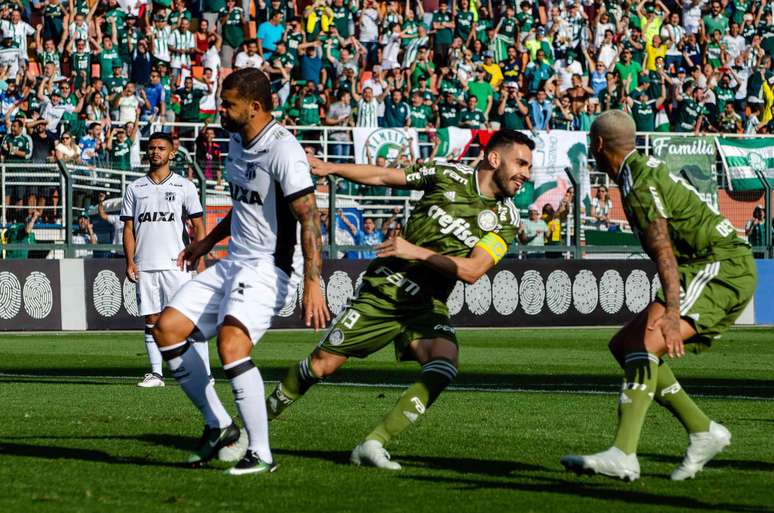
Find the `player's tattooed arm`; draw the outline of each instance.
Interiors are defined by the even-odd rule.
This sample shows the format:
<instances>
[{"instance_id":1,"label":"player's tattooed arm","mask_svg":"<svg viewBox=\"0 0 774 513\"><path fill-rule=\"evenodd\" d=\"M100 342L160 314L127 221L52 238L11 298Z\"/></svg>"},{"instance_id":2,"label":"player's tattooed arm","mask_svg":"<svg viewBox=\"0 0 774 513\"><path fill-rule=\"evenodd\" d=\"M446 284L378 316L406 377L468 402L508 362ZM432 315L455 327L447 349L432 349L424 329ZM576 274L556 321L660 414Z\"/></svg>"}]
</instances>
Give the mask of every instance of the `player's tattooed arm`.
<instances>
[{"instance_id":1,"label":"player's tattooed arm","mask_svg":"<svg viewBox=\"0 0 774 513\"><path fill-rule=\"evenodd\" d=\"M667 353L671 357L684 355L683 343L680 333L680 281L677 264L668 230L667 220L662 217L652 222L645 231L645 249L656 264L664 293L666 311L662 317L654 320L648 327L649 330L660 329L664 337Z\"/></svg>"},{"instance_id":2,"label":"player's tattooed arm","mask_svg":"<svg viewBox=\"0 0 774 513\"><path fill-rule=\"evenodd\" d=\"M290 203L291 210L301 225L301 243L304 261L304 277L303 312L305 323L308 327L312 327L316 330L323 328L330 319L330 315L324 300L320 286L322 262L322 239L320 227L320 218L316 203L316 197L314 193L309 193L295 199Z\"/></svg>"}]
</instances>

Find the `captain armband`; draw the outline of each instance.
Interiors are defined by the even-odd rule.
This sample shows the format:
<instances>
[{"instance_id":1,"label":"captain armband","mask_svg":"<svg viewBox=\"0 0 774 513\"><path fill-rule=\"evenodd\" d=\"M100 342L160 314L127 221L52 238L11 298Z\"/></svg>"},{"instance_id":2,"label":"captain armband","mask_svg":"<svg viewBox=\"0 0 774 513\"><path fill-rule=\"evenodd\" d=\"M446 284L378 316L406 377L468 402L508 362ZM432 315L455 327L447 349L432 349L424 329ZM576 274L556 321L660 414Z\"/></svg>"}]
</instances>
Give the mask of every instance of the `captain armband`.
<instances>
[{"instance_id":1,"label":"captain armband","mask_svg":"<svg viewBox=\"0 0 774 513\"><path fill-rule=\"evenodd\" d=\"M480 247L486 251L493 259L496 265L507 253L508 249L508 245L504 239L494 232L490 232L483 236L476 245L476 247Z\"/></svg>"}]
</instances>

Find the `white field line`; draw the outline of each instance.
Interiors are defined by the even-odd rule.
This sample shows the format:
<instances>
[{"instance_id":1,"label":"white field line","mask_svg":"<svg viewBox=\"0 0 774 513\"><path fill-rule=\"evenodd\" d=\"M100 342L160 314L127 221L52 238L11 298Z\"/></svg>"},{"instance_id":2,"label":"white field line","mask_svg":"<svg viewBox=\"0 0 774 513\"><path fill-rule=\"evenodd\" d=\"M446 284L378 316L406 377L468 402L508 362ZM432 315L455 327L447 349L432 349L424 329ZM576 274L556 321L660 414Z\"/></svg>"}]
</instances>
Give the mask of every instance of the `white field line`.
<instances>
[{"instance_id":1,"label":"white field line","mask_svg":"<svg viewBox=\"0 0 774 513\"><path fill-rule=\"evenodd\" d=\"M572 389L579 384L573 383L559 383L548 385L535 385L531 387L506 387L496 384L484 384L476 386L449 386L447 390L454 392L520 393L563 394L592 395L615 395L619 393L619 385L601 385L597 388L582 388ZM130 381L138 380L139 376L109 376L87 375L55 375L4 373L0 372L0 378L45 379L80 379ZM714 385L691 386L691 390L698 390L698 392L691 392L692 396L708 398L736 400L751 400L774 401L774 397L741 395L721 395L702 393L701 390L720 389L729 387ZM329 386L338 386L356 388L377 388L400 389L406 388L407 384L383 383L333 382L323 382L318 385ZM774 390L774 387L762 385L746 387L748 388L766 390ZM266 384L276 384L276 381L265 381ZM549 388L554 386L567 388Z\"/></svg>"}]
</instances>

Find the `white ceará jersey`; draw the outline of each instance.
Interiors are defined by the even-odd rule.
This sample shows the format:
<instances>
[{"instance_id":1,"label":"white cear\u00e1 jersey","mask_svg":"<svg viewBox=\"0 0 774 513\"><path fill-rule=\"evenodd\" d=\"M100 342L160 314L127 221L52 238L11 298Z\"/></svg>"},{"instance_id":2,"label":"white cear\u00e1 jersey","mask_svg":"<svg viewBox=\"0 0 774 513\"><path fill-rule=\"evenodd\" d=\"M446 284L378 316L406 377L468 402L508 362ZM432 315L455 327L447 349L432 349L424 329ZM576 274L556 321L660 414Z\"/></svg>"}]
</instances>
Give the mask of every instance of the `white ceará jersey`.
<instances>
[{"instance_id":1,"label":"white cear\u00e1 jersey","mask_svg":"<svg viewBox=\"0 0 774 513\"><path fill-rule=\"evenodd\" d=\"M233 134L230 140L226 168L232 202L231 234L228 259L273 259L275 266L290 276L301 273L301 255L297 245L297 222L288 204L298 197L314 192L309 165L304 151L293 135L273 119L253 140L243 145L240 134Z\"/></svg>"},{"instance_id":2,"label":"white cear\u00e1 jersey","mask_svg":"<svg viewBox=\"0 0 774 513\"><path fill-rule=\"evenodd\" d=\"M136 180L127 187L122 204L121 219L125 221L130 220L134 222L135 248L135 261L138 271L147 271L175 269L177 256L184 248L187 241L187 234L185 230L185 218L201 217L203 212L197 189L190 181L174 173L170 173L166 179L159 183L155 182L147 175Z\"/></svg>"}]
</instances>

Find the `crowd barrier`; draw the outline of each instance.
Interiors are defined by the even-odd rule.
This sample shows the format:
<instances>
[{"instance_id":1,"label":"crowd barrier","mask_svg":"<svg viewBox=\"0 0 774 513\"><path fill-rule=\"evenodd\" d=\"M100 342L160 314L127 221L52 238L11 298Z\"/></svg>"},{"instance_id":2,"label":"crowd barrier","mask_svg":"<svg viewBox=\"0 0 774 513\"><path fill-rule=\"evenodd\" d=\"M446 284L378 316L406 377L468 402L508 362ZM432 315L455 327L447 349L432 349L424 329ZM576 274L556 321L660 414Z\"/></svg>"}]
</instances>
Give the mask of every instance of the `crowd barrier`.
<instances>
[{"instance_id":1,"label":"crowd barrier","mask_svg":"<svg viewBox=\"0 0 774 513\"><path fill-rule=\"evenodd\" d=\"M461 327L620 326L646 307L660 286L654 265L649 260L516 260L508 259L471 286L458 282L447 302L454 325ZM141 330L144 322L138 314L134 284L125 277L123 261L116 259L64 259L50 260L0 261L0 331ZM368 261L333 260L324 265L322 286L332 315L340 314L358 287ZM774 324L774 299L769 288L760 285L754 299L739 320L737 324ZM286 305L272 323L274 328L303 328L299 290L295 298ZM758 260L759 284L770 283L774 280L774 261Z\"/></svg>"}]
</instances>

